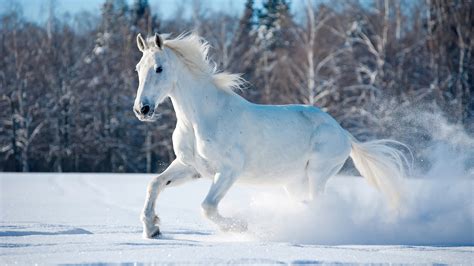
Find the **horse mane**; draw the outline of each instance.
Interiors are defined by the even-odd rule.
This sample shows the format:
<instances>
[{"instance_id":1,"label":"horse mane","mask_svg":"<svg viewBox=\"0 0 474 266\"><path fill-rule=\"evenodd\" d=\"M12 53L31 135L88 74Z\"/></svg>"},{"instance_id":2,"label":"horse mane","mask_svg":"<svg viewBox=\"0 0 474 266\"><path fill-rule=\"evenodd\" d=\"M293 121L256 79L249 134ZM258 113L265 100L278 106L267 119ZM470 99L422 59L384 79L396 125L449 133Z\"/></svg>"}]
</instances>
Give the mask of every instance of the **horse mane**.
<instances>
[{"instance_id":1,"label":"horse mane","mask_svg":"<svg viewBox=\"0 0 474 266\"><path fill-rule=\"evenodd\" d=\"M228 92L232 92L236 90L245 88L246 81L238 74L218 71L216 64L210 59L208 54L210 45L205 39L194 33L183 33L173 39L167 39L168 35L164 34L160 35L163 39L163 43L164 47L171 49L193 73L210 77L215 86L218 88ZM148 47L153 47L154 39L152 37L147 39Z\"/></svg>"}]
</instances>

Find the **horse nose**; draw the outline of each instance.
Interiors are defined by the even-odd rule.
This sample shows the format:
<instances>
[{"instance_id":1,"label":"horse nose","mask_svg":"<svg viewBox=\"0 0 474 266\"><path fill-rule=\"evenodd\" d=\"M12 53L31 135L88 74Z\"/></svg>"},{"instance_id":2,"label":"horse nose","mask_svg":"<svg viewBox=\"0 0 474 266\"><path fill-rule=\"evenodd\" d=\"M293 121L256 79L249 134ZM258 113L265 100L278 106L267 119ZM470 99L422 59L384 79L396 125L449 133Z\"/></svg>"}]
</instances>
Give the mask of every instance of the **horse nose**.
<instances>
[{"instance_id":1,"label":"horse nose","mask_svg":"<svg viewBox=\"0 0 474 266\"><path fill-rule=\"evenodd\" d=\"M147 104L143 106L142 106L140 110L141 114L146 115L148 114L150 110L150 106Z\"/></svg>"}]
</instances>

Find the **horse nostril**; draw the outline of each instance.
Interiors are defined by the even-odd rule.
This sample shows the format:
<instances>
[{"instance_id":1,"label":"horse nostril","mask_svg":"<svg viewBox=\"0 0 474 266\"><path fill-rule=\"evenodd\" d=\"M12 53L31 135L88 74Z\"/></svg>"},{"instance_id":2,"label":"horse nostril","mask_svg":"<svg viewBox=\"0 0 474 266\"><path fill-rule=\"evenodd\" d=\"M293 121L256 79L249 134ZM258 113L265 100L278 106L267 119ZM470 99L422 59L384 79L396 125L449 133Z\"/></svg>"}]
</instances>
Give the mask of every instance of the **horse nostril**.
<instances>
[{"instance_id":1,"label":"horse nostril","mask_svg":"<svg viewBox=\"0 0 474 266\"><path fill-rule=\"evenodd\" d=\"M150 109L149 105L146 105L142 107L141 108L140 110L143 115L147 115L149 113Z\"/></svg>"}]
</instances>

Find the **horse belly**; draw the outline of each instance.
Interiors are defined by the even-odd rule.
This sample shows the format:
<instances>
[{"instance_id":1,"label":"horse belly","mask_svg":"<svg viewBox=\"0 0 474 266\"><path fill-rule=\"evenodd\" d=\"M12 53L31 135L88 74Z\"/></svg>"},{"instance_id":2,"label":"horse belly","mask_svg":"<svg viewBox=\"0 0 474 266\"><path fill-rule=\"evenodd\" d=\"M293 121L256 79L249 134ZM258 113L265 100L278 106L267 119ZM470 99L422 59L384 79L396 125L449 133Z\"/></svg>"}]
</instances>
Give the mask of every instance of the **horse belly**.
<instances>
[{"instance_id":1,"label":"horse belly","mask_svg":"<svg viewBox=\"0 0 474 266\"><path fill-rule=\"evenodd\" d=\"M276 184L285 184L295 179L299 179L305 176L305 171L310 152L308 140L308 145L280 145L271 147L268 149L260 148L258 153L255 154L246 161L244 170L241 179L242 182L249 183Z\"/></svg>"},{"instance_id":2,"label":"horse belly","mask_svg":"<svg viewBox=\"0 0 474 266\"><path fill-rule=\"evenodd\" d=\"M246 148L245 165L242 177L242 181L248 183L261 183L284 184L292 181L296 178L300 179L305 176L305 170L311 153L313 148L313 136L315 125L299 112L279 112L274 114L272 112L255 117L255 123L260 125L250 132L246 139Z\"/></svg>"},{"instance_id":3,"label":"horse belly","mask_svg":"<svg viewBox=\"0 0 474 266\"><path fill-rule=\"evenodd\" d=\"M303 179L306 175L304 169L304 165L301 167L297 167L289 169L284 169L280 171L275 171L275 169L268 169L268 171L261 169L258 171L246 172L241 175L237 181L239 183L257 185L285 185L294 181Z\"/></svg>"}]
</instances>

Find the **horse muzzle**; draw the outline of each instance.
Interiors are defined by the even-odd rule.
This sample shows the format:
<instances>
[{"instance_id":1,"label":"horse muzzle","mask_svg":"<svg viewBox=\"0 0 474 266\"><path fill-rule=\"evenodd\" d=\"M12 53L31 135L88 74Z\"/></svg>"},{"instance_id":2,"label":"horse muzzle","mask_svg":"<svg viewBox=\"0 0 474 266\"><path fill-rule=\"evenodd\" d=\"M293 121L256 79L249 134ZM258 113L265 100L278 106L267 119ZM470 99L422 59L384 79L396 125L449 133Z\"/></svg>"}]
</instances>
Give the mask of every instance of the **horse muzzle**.
<instances>
[{"instance_id":1,"label":"horse muzzle","mask_svg":"<svg viewBox=\"0 0 474 266\"><path fill-rule=\"evenodd\" d=\"M139 105L141 106L134 106L134 108L133 109L136 116L140 121L154 121L155 108L154 106L147 103L143 103Z\"/></svg>"}]
</instances>

